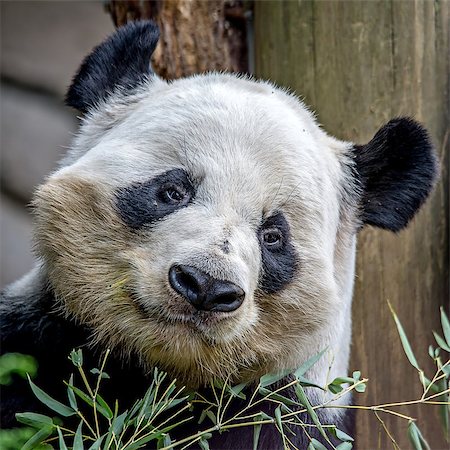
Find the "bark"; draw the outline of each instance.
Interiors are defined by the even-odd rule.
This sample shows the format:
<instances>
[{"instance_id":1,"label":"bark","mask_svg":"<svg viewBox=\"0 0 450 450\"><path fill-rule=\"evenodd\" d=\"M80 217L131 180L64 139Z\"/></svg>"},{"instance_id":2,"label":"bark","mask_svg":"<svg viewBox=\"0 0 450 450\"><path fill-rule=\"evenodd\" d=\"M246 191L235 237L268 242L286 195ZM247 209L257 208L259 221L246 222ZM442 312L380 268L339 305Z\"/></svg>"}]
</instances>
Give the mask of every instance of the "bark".
<instances>
[{"instance_id":1,"label":"bark","mask_svg":"<svg viewBox=\"0 0 450 450\"><path fill-rule=\"evenodd\" d=\"M122 25L133 20L152 19L159 25L161 33L160 41L152 58L152 64L155 71L164 78L172 79L208 71L218 71L223 70L246 73L248 69L248 59L246 31L246 16L243 1L235 1L213 0L208 1L196 0L133 0L129 1L117 0L108 1L107 7L116 26Z\"/></svg>"}]
</instances>

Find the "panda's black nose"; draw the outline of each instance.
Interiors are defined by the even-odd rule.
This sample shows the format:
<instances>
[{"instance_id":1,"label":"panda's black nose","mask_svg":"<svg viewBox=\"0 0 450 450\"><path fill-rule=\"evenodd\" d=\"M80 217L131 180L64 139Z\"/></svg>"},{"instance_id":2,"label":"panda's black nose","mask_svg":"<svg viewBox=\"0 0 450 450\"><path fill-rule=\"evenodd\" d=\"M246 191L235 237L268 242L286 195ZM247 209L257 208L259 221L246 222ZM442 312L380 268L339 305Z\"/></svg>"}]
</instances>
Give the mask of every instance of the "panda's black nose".
<instances>
[{"instance_id":1,"label":"panda's black nose","mask_svg":"<svg viewBox=\"0 0 450 450\"><path fill-rule=\"evenodd\" d=\"M194 267L185 265L173 265L169 271L169 282L172 288L194 306L197 310L230 312L235 310L242 304L245 294L241 288L232 282L216 279L204 272Z\"/></svg>"}]
</instances>

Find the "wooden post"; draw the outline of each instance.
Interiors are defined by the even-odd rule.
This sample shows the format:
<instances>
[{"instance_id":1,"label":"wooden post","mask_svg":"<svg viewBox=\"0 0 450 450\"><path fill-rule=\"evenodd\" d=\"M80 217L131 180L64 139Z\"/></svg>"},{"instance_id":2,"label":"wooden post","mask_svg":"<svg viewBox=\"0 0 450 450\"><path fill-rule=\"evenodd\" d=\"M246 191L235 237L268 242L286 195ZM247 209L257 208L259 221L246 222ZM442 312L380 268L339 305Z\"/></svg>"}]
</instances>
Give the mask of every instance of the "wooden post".
<instances>
[{"instance_id":1,"label":"wooden post","mask_svg":"<svg viewBox=\"0 0 450 450\"><path fill-rule=\"evenodd\" d=\"M313 107L325 129L337 137L363 143L367 142L381 125L392 117L403 115L413 116L427 127L439 152L441 164L441 178L430 200L407 230L396 235L369 228L359 235L357 271L353 313L353 353L350 370L360 369L369 379L368 395L356 397L355 402L368 405L420 398L421 389L416 372L406 360L386 301L391 301L402 322L420 363L426 368L428 344L435 343L431 331L439 328L439 306L449 307L449 58L449 1L410 1L380 0L370 2L348 1L299 1L293 2L263 1L255 3L255 50L257 75L290 87L305 98L305 102ZM389 448L393 445L372 412L358 412L357 429L358 449ZM433 449L448 448L444 440L437 408L411 406L402 410L419 419L418 423ZM406 422L381 415L400 447L408 447Z\"/></svg>"}]
</instances>

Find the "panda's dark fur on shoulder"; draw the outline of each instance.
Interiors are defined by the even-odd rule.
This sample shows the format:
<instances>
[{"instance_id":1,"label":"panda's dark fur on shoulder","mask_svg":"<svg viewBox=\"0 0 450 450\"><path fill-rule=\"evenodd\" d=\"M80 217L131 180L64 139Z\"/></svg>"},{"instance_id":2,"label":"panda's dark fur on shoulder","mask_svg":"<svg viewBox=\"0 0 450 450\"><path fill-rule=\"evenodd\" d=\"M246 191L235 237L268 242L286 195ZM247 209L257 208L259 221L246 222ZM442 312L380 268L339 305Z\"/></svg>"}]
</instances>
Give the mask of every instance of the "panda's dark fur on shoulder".
<instances>
[{"instance_id":1,"label":"panda's dark fur on shoulder","mask_svg":"<svg viewBox=\"0 0 450 450\"><path fill-rule=\"evenodd\" d=\"M147 20L124 26L86 57L67 94L67 103L84 113L79 132L59 168L39 188L34 197L35 239L39 263L31 273L5 289L1 301L1 328L2 352L18 352L34 355L40 364L36 384L56 398L65 398L65 381L73 370L67 356L73 348L83 348L87 366L97 366L99 357L106 348L112 349L104 395L127 405L146 391L150 372L155 365L191 388L202 389L214 378L229 378L234 382L258 380L261 375L293 369L324 348L329 350L305 376L319 385L347 373L351 333L351 306L357 232L366 224L397 232L406 226L430 193L437 175L436 157L426 129L410 118L397 118L384 125L366 146L340 141L325 133L299 99L270 83L229 74L210 73L167 82L154 75L149 62L158 40L158 29ZM1 400L2 426L15 426L15 412L43 410L24 380L3 389ZM252 448L253 428L215 435L210 444L212 448ZM347 409L319 409L320 420L352 433L353 420ZM261 449L282 448L279 432L272 426L264 426L259 445ZM307 448L307 436L299 429L291 439L298 448ZM312 403L323 401L310 390L308 394ZM336 403L349 405L351 398L343 395ZM192 425L172 437L193 432ZM311 435L321 441L320 435L311 427Z\"/></svg>"}]
</instances>

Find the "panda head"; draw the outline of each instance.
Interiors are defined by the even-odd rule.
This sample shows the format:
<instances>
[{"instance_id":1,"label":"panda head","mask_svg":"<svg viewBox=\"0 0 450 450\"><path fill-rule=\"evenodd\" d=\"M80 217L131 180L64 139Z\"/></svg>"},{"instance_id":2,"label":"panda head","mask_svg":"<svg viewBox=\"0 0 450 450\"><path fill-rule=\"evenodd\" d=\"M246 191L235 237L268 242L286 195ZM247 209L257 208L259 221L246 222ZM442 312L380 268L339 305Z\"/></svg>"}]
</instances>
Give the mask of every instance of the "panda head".
<instances>
[{"instance_id":1,"label":"panda head","mask_svg":"<svg viewBox=\"0 0 450 450\"><path fill-rule=\"evenodd\" d=\"M404 227L431 191L436 172L436 162L426 130L410 119L396 119L381 128L369 144L362 146L336 140L326 134L299 100L271 84L225 74L208 74L167 82L155 77L148 62L158 40L158 31L151 22L136 22L123 27L85 59L69 90L66 101L84 114L80 132L63 164L36 193L36 242L53 290L65 313L91 328L93 342L138 355L145 367L157 364L192 385L205 383L214 377L251 378L266 372L296 367L308 355L339 339L350 307L355 236L361 225L368 224L396 231Z\"/></svg>"}]
</instances>

